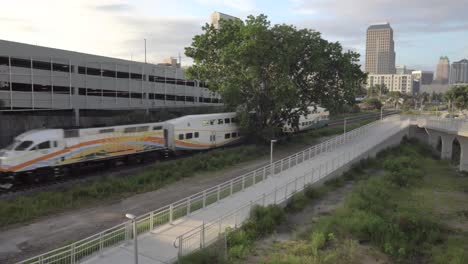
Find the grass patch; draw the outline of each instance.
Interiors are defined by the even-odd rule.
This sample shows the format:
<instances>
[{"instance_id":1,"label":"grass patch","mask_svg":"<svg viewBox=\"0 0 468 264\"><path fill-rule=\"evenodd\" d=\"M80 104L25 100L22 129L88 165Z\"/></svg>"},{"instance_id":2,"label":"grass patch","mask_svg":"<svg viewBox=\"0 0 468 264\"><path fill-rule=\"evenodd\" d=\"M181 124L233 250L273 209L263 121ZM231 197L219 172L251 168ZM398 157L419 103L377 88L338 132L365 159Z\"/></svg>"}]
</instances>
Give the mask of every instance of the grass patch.
<instances>
[{"instance_id":1,"label":"grass patch","mask_svg":"<svg viewBox=\"0 0 468 264\"><path fill-rule=\"evenodd\" d=\"M179 261L179 263L195 264L208 263L225 263L238 262L245 258L251 251L253 243L258 239L273 232L276 226L283 222L285 219L285 213L283 209L276 205L271 205L266 207L256 206L252 209L250 218L237 230L226 230L227 234L226 241L220 241L211 246L183 257ZM223 247L225 242L228 248ZM222 242L221 245L217 244L217 243Z\"/></svg>"},{"instance_id":2,"label":"grass patch","mask_svg":"<svg viewBox=\"0 0 468 264\"><path fill-rule=\"evenodd\" d=\"M103 202L126 198L139 193L153 191L183 178L190 177L198 173L222 170L242 162L249 161L268 154L270 149L266 146L244 145L235 147L194 154L195 155L186 158L172 161L166 161L156 164L136 175L129 177L116 177L104 178L91 182L85 183L63 190L48 191L28 196L24 196L9 200L0 200L0 227L30 221L39 217L74 209L92 206ZM319 138L323 136L329 136L342 133L342 127L327 127L317 130L312 130L290 138L286 141L279 144L278 148L287 148L295 144L312 144ZM349 125L349 130L371 122L370 121ZM242 188L241 184L236 184L233 191L237 192ZM199 205L192 205L192 211L198 209ZM246 181L245 186L250 186L254 182ZM212 202L212 197L207 202Z\"/></svg>"},{"instance_id":3,"label":"grass patch","mask_svg":"<svg viewBox=\"0 0 468 264\"><path fill-rule=\"evenodd\" d=\"M468 234L466 220L468 179L455 171L448 162L434 159L429 148L425 145L411 141L406 141L400 146L380 153L375 161L366 161L356 166L343 177L325 184L324 188L341 186L345 180L362 179L343 205L331 215L322 217L315 223L306 239L278 243L264 258L264 263L360 263L356 249L369 246L387 255L395 263L450 263L457 264L468 263ZM302 204L300 199L296 199L294 208L299 208ZM314 189L309 195L314 198L318 195ZM384 173L372 173L379 170Z\"/></svg>"}]
</instances>

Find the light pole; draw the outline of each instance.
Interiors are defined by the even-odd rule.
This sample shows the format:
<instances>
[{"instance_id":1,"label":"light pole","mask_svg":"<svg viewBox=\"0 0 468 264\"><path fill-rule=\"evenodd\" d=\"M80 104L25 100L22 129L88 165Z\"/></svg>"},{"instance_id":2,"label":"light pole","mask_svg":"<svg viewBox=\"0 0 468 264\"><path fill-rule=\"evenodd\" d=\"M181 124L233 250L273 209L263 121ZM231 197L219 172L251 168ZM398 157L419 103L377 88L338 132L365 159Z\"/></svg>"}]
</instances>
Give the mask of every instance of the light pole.
<instances>
[{"instance_id":1,"label":"light pole","mask_svg":"<svg viewBox=\"0 0 468 264\"><path fill-rule=\"evenodd\" d=\"M271 146L270 151L270 163L272 166L273 162L273 147L274 143L278 142L277 141L276 139L272 139L270 142L270 148Z\"/></svg>"},{"instance_id":2,"label":"light pole","mask_svg":"<svg viewBox=\"0 0 468 264\"><path fill-rule=\"evenodd\" d=\"M137 231L136 220L136 216L132 214L127 213L125 216L132 221L133 230L134 246L134 264L138 264L138 253L137 236Z\"/></svg>"}]
</instances>

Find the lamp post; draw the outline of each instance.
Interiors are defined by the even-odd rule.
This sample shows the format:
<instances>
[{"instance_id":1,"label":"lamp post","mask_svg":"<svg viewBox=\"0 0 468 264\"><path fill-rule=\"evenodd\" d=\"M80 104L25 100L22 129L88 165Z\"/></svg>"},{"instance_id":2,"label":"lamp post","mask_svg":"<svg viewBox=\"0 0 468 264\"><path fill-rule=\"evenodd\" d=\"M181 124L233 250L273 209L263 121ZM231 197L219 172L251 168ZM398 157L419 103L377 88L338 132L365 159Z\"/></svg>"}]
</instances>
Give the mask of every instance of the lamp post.
<instances>
[{"instance_id":1,"label":"lamp post","mask_svg":"<svg viewBox=\"0 0 468 264\"><path fill-rule=\"evenodd\" d=\"M136 216L132 214L127 213L125 216L130 220L132 221L133 230L134 246L134 264L138 264L138 253L137 236L137 231L136 220Z\"/></svg>"},{"instance_id":2,"label":"lamp post","mask_svg":"<svg viewBox=\"0 0 468 264\"><path fill-rule=\"evenodd\" d=\"M277 141L276 139L272 139L270 142L270 148L271 146L270 151L270 163L272 166L273 162L273 147L274 143L278 142Z\"/></svg>"}]
</instances>

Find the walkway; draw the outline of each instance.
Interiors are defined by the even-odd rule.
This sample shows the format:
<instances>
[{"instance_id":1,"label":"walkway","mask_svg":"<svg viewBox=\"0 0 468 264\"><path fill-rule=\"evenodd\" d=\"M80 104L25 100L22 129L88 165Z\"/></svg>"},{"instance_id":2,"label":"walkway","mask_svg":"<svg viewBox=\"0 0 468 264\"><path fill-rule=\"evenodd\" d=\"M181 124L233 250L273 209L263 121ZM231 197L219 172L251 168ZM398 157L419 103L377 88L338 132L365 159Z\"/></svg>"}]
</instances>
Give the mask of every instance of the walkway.
<instances>
[{"instance_id":1,"label":"walkway","mask_svg":"<svg viewBox=\"0 0 468 264\"><path fill-rule=\"evenodd\" d=\"M217 188L216 201L202 209L193 212L170 223L162 225L138 237L139 263L170 263L176 260L178 254L186 254L215 240L226 227L235 227L242 223L248 216L251 207L256 204L261 204L265 205L282 202L295 192L302 190L305 184L317 182L335 172L340 171L350 164L368 155L369 151L382 144L387 140L398 134L399 136L408 126L408 122L399 120L399 118L390 118L372 124L347 134L346 139L342 136L338 137L331 142L324 143L292 157L275 165L275 172L282 171L272 176L268 176L268 171L263 170L263 174L253 174L253 185L238 192L232 191L240 182L229 182L225 186ZM133 244L129 238L126 242L117 246L103 249L97 254L85 259L84 263L92 264L97 263L133 263ZM190 200L184 210L190 211ZM242 178L242 187L248 179ZM206 194L203 198L203 203L207 202ZM175 212L171 211L171 218Z\"/></svg>"}]
</instances>

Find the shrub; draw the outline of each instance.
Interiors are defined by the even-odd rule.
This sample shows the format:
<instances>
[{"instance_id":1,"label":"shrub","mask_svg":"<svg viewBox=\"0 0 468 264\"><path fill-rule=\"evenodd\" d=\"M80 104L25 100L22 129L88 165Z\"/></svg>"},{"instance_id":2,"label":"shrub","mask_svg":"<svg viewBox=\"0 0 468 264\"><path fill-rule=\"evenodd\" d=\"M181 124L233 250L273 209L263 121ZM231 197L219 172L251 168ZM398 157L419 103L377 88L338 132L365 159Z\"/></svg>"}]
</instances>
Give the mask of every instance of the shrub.
<instances>
[{"instance_id":1,"label":"shrub","mask_svg":"<svg viewBox=\"0 0 468 264\"><path fill-rule=\"evenodd\" d=\"M302 192L301 192L293 195L288 201L286 207L286 211L294 213L297 212L301 211L306 207L309 202L308 197Z\"/></svg>"}]
</instances>

